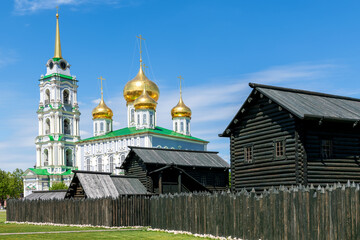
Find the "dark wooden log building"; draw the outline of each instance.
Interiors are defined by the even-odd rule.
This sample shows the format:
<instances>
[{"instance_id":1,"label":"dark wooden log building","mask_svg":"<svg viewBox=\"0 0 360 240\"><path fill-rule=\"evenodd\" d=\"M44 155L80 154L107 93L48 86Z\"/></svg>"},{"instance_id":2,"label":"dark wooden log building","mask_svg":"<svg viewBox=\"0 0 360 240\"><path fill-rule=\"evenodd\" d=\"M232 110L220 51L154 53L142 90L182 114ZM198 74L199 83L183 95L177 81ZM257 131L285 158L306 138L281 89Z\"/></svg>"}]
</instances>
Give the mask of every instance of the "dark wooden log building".
<instances>
[{"instance_id":1,"label":"dark wooden log building","mask_svg":"<svg viewBox=\"0 0 360 240\"><path fill-rule=\"evenodd\" d=\"M155 193L169 193L182 192L226 190L228 187L229 164L217 155L217 152L166 149L156 148L130 147L131 149L120 168L125 170L125 175L138 178L146 188L148 192Z\"/></svg>"},{"instance_id":2,"label":"dark wooden log building","mask_svg":"<svg viewBox=\"0 0 360 240\"><path fill-rule=\"evenodd\" d=\"M273 186L303 184L325 185L329 183L351 181L360 182L360 99L332 95L321 93L249 83L253 89L243 105L226 129L220 136L230 138L231 169L231 189L238 192L243 187L251 189L261 190Z\"/></svg>"}]
</instances>

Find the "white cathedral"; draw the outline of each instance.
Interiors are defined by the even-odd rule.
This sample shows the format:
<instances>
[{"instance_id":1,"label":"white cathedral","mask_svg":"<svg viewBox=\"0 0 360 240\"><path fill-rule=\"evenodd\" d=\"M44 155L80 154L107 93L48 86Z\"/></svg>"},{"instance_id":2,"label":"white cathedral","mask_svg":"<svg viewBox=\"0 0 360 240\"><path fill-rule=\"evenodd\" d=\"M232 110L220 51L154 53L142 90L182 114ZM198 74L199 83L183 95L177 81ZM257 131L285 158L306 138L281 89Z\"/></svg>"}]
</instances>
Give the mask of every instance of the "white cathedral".
<instances>
[{"instance_id":1,"label":"white cathedral","mask_svg":"<svg viewBox=\"0 0 360 240\"><path fill-rule=\"evenodd\" d=\"M206 151L208 142L204 140L191 136L190 131L191 109L184 104L181 94L181 83L180 87L180 98L178 104L170 111L173 123L173 131L157 126L156 108L160 93L158 86L146 77L144 72L141 54L141 34L140 38L140 69L136 76L125 84L123 95L126 101L127 121L127 127L113 131L113 112L105 103L101 86L101 102L92 110L93 122L93 137L81 140L79 128L80 114L77 99L77 82L76 77L70 74L70 65L62 56L61 51L59 27L59 16L57 12L56 19L55 53L53 58L49 59L46 65L47 69L46 75L40 77L40 100L37 112L39 123L39 132L35 140L36 148L36 165L32 168L28 168L23 175L24 181L24 197L36 190L49 190L53 183L62 181L68 185L73 177L72 169L106 172L116 174L123 174L118 168L124 160L129 150L128 146L137 146L155 148L184 149Z\"/></svg>"}]
</instances>

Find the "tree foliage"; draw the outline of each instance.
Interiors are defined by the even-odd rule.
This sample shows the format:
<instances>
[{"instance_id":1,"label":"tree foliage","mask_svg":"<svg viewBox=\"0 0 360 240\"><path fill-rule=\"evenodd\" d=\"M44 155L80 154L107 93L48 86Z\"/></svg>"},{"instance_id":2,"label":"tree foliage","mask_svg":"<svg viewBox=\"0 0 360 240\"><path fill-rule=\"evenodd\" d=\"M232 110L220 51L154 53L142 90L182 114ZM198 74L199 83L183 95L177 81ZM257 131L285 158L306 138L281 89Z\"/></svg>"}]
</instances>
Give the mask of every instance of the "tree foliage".
<instances>
[{"instance_id":1,"label":"tree foliage","mask_svg":"<svg viewBox=\"0 0 360 240\"><path fill-rule=\"evenodd\" d=\"M23 170L16 168L10 175L10 181L9 187L10 185L9 193L10 197L14 198L18 198L22 196L23 192L23 181L22 176L24 172L23 171Z\"/></svg>"},{"instance_id":2,"label":"tree foliage","mask_svg":"<svg viewBox=\"0 0 360 240\"><path fill-rule=\"evenodd\" d=\"M23 170L17 168L11 173L12 172L7 172L3 170L0 170L0 200L4 200L8 198L18 198L22 196L23 192L23 181L22 177L23 173Z\"/></svg>"},{"instance_id":3,"label":"tree foliage","mask_svg":"<svg viewBox=\"0 0 360 240\"><path fill-rule=\"evenodd\" d=\"M0 201L6 199L9 194L9 178L10 180L9 174L8 172L1 170L0 171Z\"/></svg>"},{"instance_id":4,"label":"tree foliage","mask_svg":"<svg viewBox=\"0 0 360 240\"><path fill-rule=\"evenodd\" d=\"M63 182L54 182L50 188L50 190L64 190L68 189L68 186Z\"/></svg>"}]
</instances>

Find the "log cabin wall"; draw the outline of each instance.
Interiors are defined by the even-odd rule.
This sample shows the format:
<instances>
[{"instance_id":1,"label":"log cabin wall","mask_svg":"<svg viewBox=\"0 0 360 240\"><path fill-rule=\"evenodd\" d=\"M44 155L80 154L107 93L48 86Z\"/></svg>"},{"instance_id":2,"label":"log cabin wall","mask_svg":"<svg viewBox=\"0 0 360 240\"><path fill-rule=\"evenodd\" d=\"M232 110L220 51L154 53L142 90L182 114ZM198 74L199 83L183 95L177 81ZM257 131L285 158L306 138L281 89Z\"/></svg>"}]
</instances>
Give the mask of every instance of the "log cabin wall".
<instances>
[{"instance_id":1,"label":"log cabin wall","mask_svg":"<svg viewBox=\"0 0 360 240\"><path fill-rule=\"evenodd\" d=\"M153 191L152 180L148 175L147 177L147 171L151 171L151 169L147 169L147 166L140 160L138 156L134 155L136 156L133 156L134 160L130 162L125 171L125 175L127 176L136 177L146 188L149 192L152 192Z\"/></svg>"},{"instance_id":2,"label":"log cabin wall","mask_svg":"<svg viewBox=\"0 0 360 240\"><path fill-rule=\"evenodd\" d=\"M307 180L308 184L321 185L325 185L329 183L339 182L346 183L348 180L358 182L360 181L360 131L358 126L354 126L354 122L332 122L316 120L304 121L304 137L303 137L307 154Z\"/></svg>"},{"instance_id":3,"label":"log cabin wall","mask_svg":"<svg viewBox=\"0 0 360 240\"><path fill-rule=\"evenodd\" d=\"M228 188L228 186L229 170L210 168L204 168L196 167L198 168L186 167L182 167L186 172L200 183L207 188L212 191L226 191Z\"/></svg>"},{"instance_id":4,"label":"log cabin wall","mask_svg":"<svg viewBox=\"0 0 360 240\"><path fill-rule=\"evenodd\" d=\"M233 191L239 191L244 188L259 190L273 186L284 185L288 186L297 184L300 180L300 174L298 169L301 164L299 164L299 149L301 149L301 143L298 139L297 134L296 122L294 118L290 113L279 106L266 97L259 94L256 94L254 99L247 106L244 113L238 121L231 131L230 141L231 167L231 186ZM283 156L276 156L276 142L283 142L284 150ZM252 150L251 154L252 160L245 160L245 152Z\"/></svg>"}]
</instances>

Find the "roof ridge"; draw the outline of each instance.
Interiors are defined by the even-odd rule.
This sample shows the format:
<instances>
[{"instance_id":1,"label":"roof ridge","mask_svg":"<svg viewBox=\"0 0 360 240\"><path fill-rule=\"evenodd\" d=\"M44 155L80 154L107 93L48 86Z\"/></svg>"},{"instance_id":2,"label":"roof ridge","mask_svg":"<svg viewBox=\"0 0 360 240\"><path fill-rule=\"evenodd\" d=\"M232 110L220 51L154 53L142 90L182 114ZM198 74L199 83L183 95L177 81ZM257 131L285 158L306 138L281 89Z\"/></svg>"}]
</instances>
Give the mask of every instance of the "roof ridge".
<instances>
[{"instance_id":1,"label":"roof ridge","mask_svg":"<svg viewBox=\"0 0 360 240\"><path fill-rule=\"evenodd\" d=\"M84 173L93 174L106 175L110 175L113 173L109 172L102 172L94 171L78 170L72 170L73 173Z\"/></svg>"},{"instance_id":2,"label":"roof ridge","mask_svg":"<svg viewBox=\"0 0 360 240\"><path fill-rule=\"evenodd\" d=\"M67 189L63 189L59 190L44 190L32 191L32 193L45 193L52 192L50 193L57 192L67 192Z\"/></svg>"},{"instance_id":3,"label":"roof ridge","mask_svg":"<svg viewBox=\"0 0 360 240\"><path fill-rule=\"evenodd\" d=\"M213 153L217 154L220 152L212 151L202 151L198 150L176 149L157 148L144 147L132 146L127 146L131 149L136 149L153 150L157 150L174 151L190 152L207 153Z\"/></svg>"},{"instance_id":4,"label":"roof ridge","mask_svg":"<svg viewBox=\"0 0 360 240\"><path fill-rule=\"evenodd\" d=\"M294 89L290 88L280 87L268 85L259 84L250 82L249 85L250 87L255 88L265 88L283 91L298 93L301 93L311 95L326 97L333 98L349 100L356 101L360 102L360 99L356 98L349 97L337 95L330 94L312 91L303 90L299 89Z\"/></svg>"}]
</instances>

